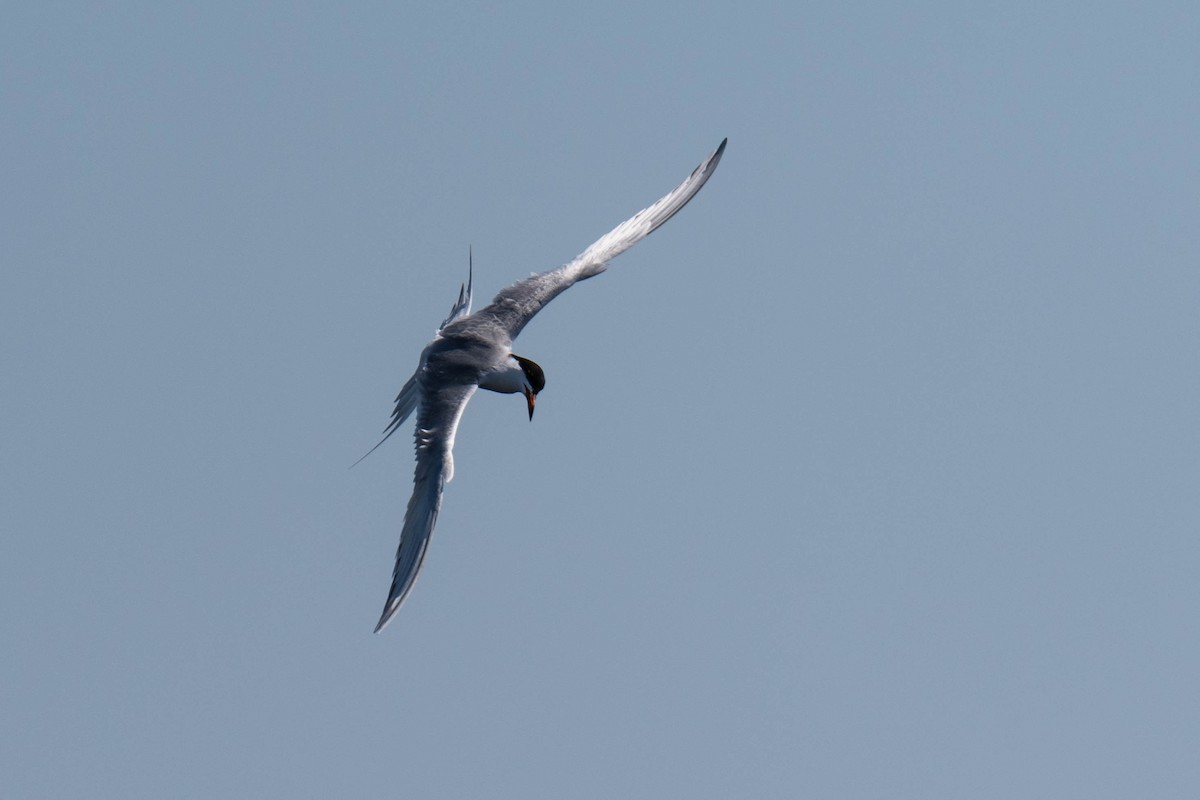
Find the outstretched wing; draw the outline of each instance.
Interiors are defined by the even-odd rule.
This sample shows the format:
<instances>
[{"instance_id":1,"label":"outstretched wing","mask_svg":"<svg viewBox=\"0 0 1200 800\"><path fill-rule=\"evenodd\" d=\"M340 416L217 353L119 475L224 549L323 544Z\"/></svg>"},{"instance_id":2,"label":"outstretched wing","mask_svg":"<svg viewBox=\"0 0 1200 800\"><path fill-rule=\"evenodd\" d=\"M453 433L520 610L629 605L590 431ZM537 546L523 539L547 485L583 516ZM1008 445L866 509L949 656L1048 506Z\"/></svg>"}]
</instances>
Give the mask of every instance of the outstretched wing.
<instances>
[{"instance_id":1,"label":"outstretched wing","mask_svg":"<svg viewBox=\"0 0 1200 800\"><path fill-rule=\"evenodd\" d=\"M474 384L453 384L429 394L421 393L415 434L416 448L416 463L413 492L408 505L397 553L392 585L375 632L383 630L410 592L421 567L439 513L444 484L453 477L452 450L457 427L467 403L477 388Z\"/></svg>"},{"instance_id":2,"label":"outstretched wing","mask_svg":"<svg viewBox=\"0 0 1200 800\"><path fill-rule=\"evenodd\" d=\"M723 140L719 147L702 162L679 186L655 203L639 212L596 241L570 262L556 269L533 275L510 286L499 293L490 305L477 312L475 318L498 326L507 331L510 340L515 338L534 315L552 299L578 281L594 276L607 269L607 262L653 232L687 204L699 191L715 170L722 156L727 140Z\"/></svg>"}]
</instances>

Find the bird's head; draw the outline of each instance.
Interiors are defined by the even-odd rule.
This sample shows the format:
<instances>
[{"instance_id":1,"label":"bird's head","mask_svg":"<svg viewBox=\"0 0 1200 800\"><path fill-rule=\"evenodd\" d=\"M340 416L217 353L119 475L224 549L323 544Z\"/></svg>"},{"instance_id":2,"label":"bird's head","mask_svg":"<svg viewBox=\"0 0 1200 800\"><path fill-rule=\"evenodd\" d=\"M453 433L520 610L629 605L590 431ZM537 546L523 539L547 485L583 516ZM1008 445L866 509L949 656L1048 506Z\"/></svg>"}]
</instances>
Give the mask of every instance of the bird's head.
<instances>
[{"instance_id":1,"label":"bird's head","mask_svg":"<svg viewBox=\"0 0 1200 800\"><path fill-rule=\"evenodd\" d=\"M529 417L532 420L538 393L545 387L545 377L542 368L532 360L513 354L513 358L517 361L524 375L522 390L527 402Z\"/></svg>"}]
</instances>

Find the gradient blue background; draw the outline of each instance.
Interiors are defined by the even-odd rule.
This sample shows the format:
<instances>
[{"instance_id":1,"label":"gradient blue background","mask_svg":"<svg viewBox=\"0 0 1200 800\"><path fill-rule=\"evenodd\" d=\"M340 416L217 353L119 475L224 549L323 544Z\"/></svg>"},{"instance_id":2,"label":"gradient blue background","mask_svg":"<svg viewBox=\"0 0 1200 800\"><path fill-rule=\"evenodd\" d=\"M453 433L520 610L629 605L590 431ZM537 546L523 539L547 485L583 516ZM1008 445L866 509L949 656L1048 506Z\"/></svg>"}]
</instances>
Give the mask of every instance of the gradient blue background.
<instances>
[{"instance_id":1,"label":"gradient blue background","mask_svg":"<svg viewBox=\"0 0 1200 800\"><path fill-rule=\"evenodd\" d=\"M1194 798L1200 794L1200 322L1199 12L1194 3L551 4L23 3L0 11L0 525L0 787L6 797ZM454 298L472 246L480 300L528 272L554 267L681 180L725 135L731 140L721 168L695 201L663 229L545 309L517 343L549 376L532 425L520 397L477 394L458 433L457 466L421 581L385 635L370 634L386 594L413 463L407 434L348 471L386 424L391 399Z\"/></svg>"}]
</instances>

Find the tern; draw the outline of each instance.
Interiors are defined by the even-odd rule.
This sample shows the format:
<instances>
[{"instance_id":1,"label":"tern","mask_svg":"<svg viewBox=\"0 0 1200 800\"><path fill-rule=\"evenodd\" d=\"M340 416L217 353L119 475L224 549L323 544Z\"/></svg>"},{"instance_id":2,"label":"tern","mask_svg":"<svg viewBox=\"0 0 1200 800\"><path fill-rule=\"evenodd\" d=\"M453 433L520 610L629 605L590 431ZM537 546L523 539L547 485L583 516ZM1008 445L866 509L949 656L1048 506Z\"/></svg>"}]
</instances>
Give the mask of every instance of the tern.
<instances>
[{"instance_id":1,"label":"tern","mask_svg":"<svg viewBox=\"0 0 1200 800\"><path fill-rule=\"evenodd\" d=\"M416 410L416 462L413 492L407 508L396 557L392 584L375 632L379 633L389 623L411 591L423 562L441 505L444 485L453 478L452 450L459 421L471 396L480 388L500 393L523 393L531 421L538 395L546 385L543 370L534 361L512 353L512 342L541 308L572 285L607 270L607 262L650 234L683 208L708 181L721 159L727 140L723 142L674 190L611 230L562 267L526 277L501 291L489 305L472 314L473 268L450 312L420 356L417 369L397 394L391 420L374 452Z\"/></svg>"}]
</instances>

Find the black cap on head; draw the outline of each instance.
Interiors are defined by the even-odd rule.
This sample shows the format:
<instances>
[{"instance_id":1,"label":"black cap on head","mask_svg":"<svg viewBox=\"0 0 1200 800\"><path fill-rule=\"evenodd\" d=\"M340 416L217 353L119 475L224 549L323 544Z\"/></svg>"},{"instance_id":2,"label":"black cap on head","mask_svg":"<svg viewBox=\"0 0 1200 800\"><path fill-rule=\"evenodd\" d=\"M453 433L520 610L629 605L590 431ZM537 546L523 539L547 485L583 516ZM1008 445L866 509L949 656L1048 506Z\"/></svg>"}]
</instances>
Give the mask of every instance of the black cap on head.
<instances>
[{"instance_id":1,"label":"black cap on head","mask_svg":"<svg viewBox=\"0 0 1200 800\"><path fill-rule=\"evenodd\" d=\"M532 360L513 354L513 358L517 360L528 379L534 394L538 393L545 387L545 377L542 368Z\"/></svg>"}]
</instances>

